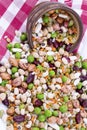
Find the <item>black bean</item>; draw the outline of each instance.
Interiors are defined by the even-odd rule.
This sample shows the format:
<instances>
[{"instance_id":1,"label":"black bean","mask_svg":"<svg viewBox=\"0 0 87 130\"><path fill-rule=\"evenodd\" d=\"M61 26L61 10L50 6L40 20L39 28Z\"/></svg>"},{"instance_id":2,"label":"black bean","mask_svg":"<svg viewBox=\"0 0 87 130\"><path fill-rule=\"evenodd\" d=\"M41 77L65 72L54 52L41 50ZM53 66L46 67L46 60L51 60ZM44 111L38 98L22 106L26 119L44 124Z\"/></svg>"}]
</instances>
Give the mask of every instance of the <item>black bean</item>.
<instances>
[{"instance_id":1,"label":"black bean","mask_svg":"<svg viewBox=\"0 0 87 130\"><path fill-rule=\"evenodd\" d=\"M61 29L60 28L59 33L63 33L63 30Z\"/></svg>"},{"instance_id":2,"label":"black bean","mask_svg":"<svg viewBox=\"0 0 87 130\"><path fill-rule=\"evenodd\" d=\"M76 115L75 119L77 124L79 124L81 121L81 115L79 111Z\"/></svg>"},{"instance_id":3,"label":"black bean","mask_svg":"<svg viewBox=\"0 0 87 130\"><path fill-rule=\"evenodd\" d=\"M9 101L7 97L6 95L6 97L2 102L4 105L8 107L9 105Z\"/></svg>"},{"instance_id":4,"label":"black bean","mask_svg":"<svg viewBox=\"0 0 87 130\"><path fill-rule=\"evenodd\" d=\"M30 83L34 81L34 79L35 75L31 73L30 73L27 78L27 83Z\"/></svg>"},{"instance_id":5,"label":"black bean","mask_svg":"<svg viewBox=\"0 0 87 130\"><path fill-rule=\"evenodd\" d=\"M87 108L87 99L84 99L81 105L83 106L81 107Z\"/></svg>"},{"instance_id":6,"label":"black bean","mask_svg":"<svg viewBox=\"0 0 87 130\"><path fill-rule=\"evenodd\" d=\"M53 43L53 46L57 49L59 47L59 43L55 40Z\"/></svg>"},{"instance_id":7,"label":"black bean","mask_svg":"<svg viewBox=\"0 0 87 130\"><path fill-rule=\"evenodd\" d=\"M80 93L78 94L83 94L83 89L76 89L76 92Z\"/></svg>"},{"instance_id":8,"label":"black bean","mask_svg":"<svg viewBox=\"0 0 87 130\"><path fill-rule=\"evenodd\" d=\"M83 101L83 100L80 96L78 99L80 103L81 106Z\"/></svg>"},{"instance_id":9,"label":"black bean","mask_svg":"<svg viewBox=\"0 0 87 130\"><path fill-rule=\"evenodd\" d=\"M71 48L72 44L68 44L70 45L66 45L65 50L69 52Z\"/></svg>"},{"instance_id":10,"label":"black bean","mask_svg":"<svg viewBox=\"0 0 87 130\"><path fill-rule=\"evenodd\" d=\"M85 81L86 79L87 81L87 75L85 76L81 75L80 78L81 82Z\"/></svg>"},{"instance_id":11,"label":"black bean","mask_svg":"<svg viewBox=\"0 0 87 130\"><path fill-rule=\"evenodd\" d=\"M61 47L66 43L63 42L59 42L59 47Z\"/></svg>"},{"instance_id":12,"label":"black bean","mask_svg":"<svg viewBox=\"0 0 87 130\"><path fill-rule=\"evenodd\" d=\"M25 120L25 116L23 115L17 115L13 117L13 120L18 123L20 123L24 121Z\"/></svg>"},{"instance_id":13,"label":"black bean","mask_svg":"<svg viewBox=\"0 0 87 130\"><path fill-rule=\"evenodd\" d=\"M41 63L35 59L33 63L37 66L38 65Z\"/></svg>"},{"instance_id":14,"label":"black bean","mask_svg":"<svg viewBox=\"0 0 87 130\"><path fill-rule=\"evenodd\" d=\"M49 62L49 66L52 68L55 68L55 65L54 64Z\"/></svg>"},{"instance_id":15,"label":"black bean","mask_svg":"<svg viewBox=\"0 0 87 130\"><path fill-rule=\"evenodd\" d=\"M0 62L0 67L2 67L2 64Z\"/></svg>"},{"instance_id":16,"label":"black bean","mask_svg":"<svg viewBox=\"0 0 87 130\"><path fill-rule=\"evenodd\" d=\"M53 40L54 39L51 38L47 39L47 44L50 45L48 46L53 45Z\"/></svg>"},{"instance_id":17,"label":"black bean","mask_svg":"<svg viewBox=\"0 0 87 130\"><path fill-rule=\"evenodd\" d=\"M79 69L79 67L77 66L73 66L73 71L78 71Z\"/></svg>"},{"instance_id":18,"label":"black bean","mask_svg":"<svg viewBox=\"0 0 87 130\"><path fill-rule=\"evenodd\" d=\"M38 107L43 105L43 102L41 100L37 99L34 104L34 106Z\"/></svg>"}]
</instances>

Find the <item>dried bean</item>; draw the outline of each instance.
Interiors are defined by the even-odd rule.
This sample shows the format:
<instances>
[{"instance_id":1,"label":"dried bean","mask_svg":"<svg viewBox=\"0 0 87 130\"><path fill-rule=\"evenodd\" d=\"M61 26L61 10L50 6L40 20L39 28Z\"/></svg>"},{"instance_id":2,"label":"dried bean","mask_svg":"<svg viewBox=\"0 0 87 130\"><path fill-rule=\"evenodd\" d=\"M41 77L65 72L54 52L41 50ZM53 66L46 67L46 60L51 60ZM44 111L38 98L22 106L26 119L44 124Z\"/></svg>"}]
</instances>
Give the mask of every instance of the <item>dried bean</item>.
<instances>
[{"instance_id":1,"label":"dried bean","mask_svg":"<svg viewBox=\"0 0 87 130\"><path fill-rule=\"evenodd\" d=\"M35 75L31 73L30 73L27 78L27 83L30 83L34 81L34 79Z\"/></svg>"},{"instance_id":2,"label":"dried bean","mask_svg":"<svg viewBox=\"0 0 87 130\"><path fill-rule=\"evenodd\" d=\"M76 115L75 119L77 124L79 124L81 121L81 115L79 111Z\"/></svg>"},{"instance_id":3,"label":"dried bean","mask_svg":"<svg viewBox=\"0 0 87 130\"><path fill-rule=\"evenodd\" d=\"M13 120L18 123L20 123L24 121L25 120L25 116L23 115L17 115L13 117Z\"/></svg>"},{"instance_id":4,"label":"dried bean","mask_svg":"<svg viewBox=\"0 0 87 130\"><path fill-rule=\"evenodd\" d=\"M6 95L5 101L4 99L2 102L5 106L9 106L9 101Z\"/></svg>"},{"instance_id":5,"label":"dried bean","mask_svg":"<svg viewBox=\"0 0 87 130\"><path fill-rule=\"evenodd\" d=\"M38 107L43 105L43 102L41 100L37 99L34 104L34 106Z\"/></svg>"}]
</instances>

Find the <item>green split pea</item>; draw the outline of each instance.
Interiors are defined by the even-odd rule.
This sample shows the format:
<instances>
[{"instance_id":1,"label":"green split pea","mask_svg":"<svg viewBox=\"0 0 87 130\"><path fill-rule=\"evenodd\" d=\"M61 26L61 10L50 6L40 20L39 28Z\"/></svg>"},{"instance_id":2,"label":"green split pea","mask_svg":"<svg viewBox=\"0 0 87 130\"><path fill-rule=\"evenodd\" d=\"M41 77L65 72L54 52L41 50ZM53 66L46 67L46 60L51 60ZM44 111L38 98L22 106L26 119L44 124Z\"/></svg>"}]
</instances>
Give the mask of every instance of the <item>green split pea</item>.
<instances>
[{"instance_id":1,"label":"green split pea","mask_svg":"<svg viewBox=\"0 0 87 130\"><path fill-rule=\"evenodd\" d=\"M34 56L33 55L29 55L27 58L27 60L29 63L33 63L34 61Z\"/></svg>"},{"instance_id":2,"label":"green split pea","mask_svg":"<svg viewBox=\"0 0 87 130\"><path fill-rule=\"evenodd\" d=\"M37 98L41 100L45 99L44 98L44 94L42 93L40 93L36 95Z\"/></svg>"},{"instance_id":3,"label":"green split pea","mask_svg":"<svg viewBox=\"0 0 87 130\"><path fill-rule=\"evenodd\" d=\"M33 83L29 83L31 84L28 84L28 88L29 90L33 89L34 84Z\"/></svg>"},{"instance_id":4,"label":"green split pea","mask_svg":"<svg viewBox=\"0 0 87 130\"><path fill-rule=\"evenodd\" d=\"M67 112L68 108L67 105L61 105L59 109L62 113L63 113Z\"/></svg>"}]
</instances>

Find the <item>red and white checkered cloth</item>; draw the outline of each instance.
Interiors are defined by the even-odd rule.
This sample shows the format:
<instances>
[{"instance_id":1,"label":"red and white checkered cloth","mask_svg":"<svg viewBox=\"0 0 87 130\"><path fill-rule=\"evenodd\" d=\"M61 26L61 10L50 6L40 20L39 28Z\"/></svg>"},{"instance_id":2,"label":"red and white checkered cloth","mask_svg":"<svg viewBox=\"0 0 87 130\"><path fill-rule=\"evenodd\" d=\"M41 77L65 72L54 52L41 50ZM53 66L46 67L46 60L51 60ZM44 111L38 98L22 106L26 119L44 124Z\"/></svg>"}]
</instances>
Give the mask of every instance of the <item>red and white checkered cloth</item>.
<instances>
[{"instance_id":1,"label":"red and white checkered cloth","mask_svg":"<svg viewBox=\"0 0 87 130\"><path fill-rule=\"evenodd\" d=\"M35 5L36 4L40 2L46 1L44 0L20 0L22 1L18 0L0 0L0 60L2 61L7 58L8 54L7 50L6 49L6 42L4 38L6 36L8 36L12 41L14 38L15 34L15 30L25 31L26 29L26 20L29 13ZM87 58L87 52L86 54L87 48L87 41L86 43L87 37L87 0L45 0L48 1L54 1L64 3L66 4L76 11L80 16L82 20L84 27L84 33L83 38L80 45L78 52L85 58Z\"/></svg>"}]
</instances>

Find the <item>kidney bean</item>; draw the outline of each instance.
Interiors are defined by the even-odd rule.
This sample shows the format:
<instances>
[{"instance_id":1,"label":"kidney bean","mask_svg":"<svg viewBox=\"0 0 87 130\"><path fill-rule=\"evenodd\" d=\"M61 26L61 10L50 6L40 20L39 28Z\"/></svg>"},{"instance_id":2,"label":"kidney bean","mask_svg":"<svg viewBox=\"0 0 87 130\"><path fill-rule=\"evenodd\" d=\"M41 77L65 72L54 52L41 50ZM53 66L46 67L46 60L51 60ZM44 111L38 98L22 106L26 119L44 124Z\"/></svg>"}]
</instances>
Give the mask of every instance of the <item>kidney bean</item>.
<instances>
[{"instance_id":1,"label":"kidney bean","mask_svg":"<svg viewBox=\"0 0 87 130\"><path fill-rule=\"evenodd\" d=\"M34 104L34 106L38 107L43 105L43 102L41 100L37 99Z\"/></svg>"},{"instance_id":2,"label":"kidney bean","mask_svg":"<svg viewBox=\"0 0 87 130\"><path fill-rule=\"evenodd\" d=\"M3 104L8 107L9 105L9 101L6 95L5 101L4 99L2 102Z\"/></svg>"},{"instance_id":3,"label":"kidney bean","mask_svg":"<svg viewBox=\"0 0 87 130\"><path fill-rule=\"evenodd\" d=\"M17 115L13 117L13 120L18 123L20 123L24 121L25 120L25 116L23 115Z\"/></svg>"},{"instance_id":4,"label":"kidney bean","mask_svg":"<svg viewBox=\"0 0 87 130\"><path fill-rule=\"evenodd\" d=\"M23 94L24 93L26 92L26 88L20 87L19 88L19 92Z\"/></svg>"},{"instance_id":5,"label":"kidney bean","mask_svg":"<svg viewBox=\"0 0 87 130\"><path fill-rule=\"evenodd\" d=\"M79 124L81 121L81 115L79 111L76 115L75 119L77 124Z\"/></svg>"},{"instance_id":6,"label":"kidney bean","mask_svg":"<svg viewBox=\"0 0 87 130\"><path fill-rule=\"evenodd\" d=\"M30 73L27 78L27 83L30 83L34 81L34 79L35 75L31 73Z\"/></svg>"}]
</instances>

